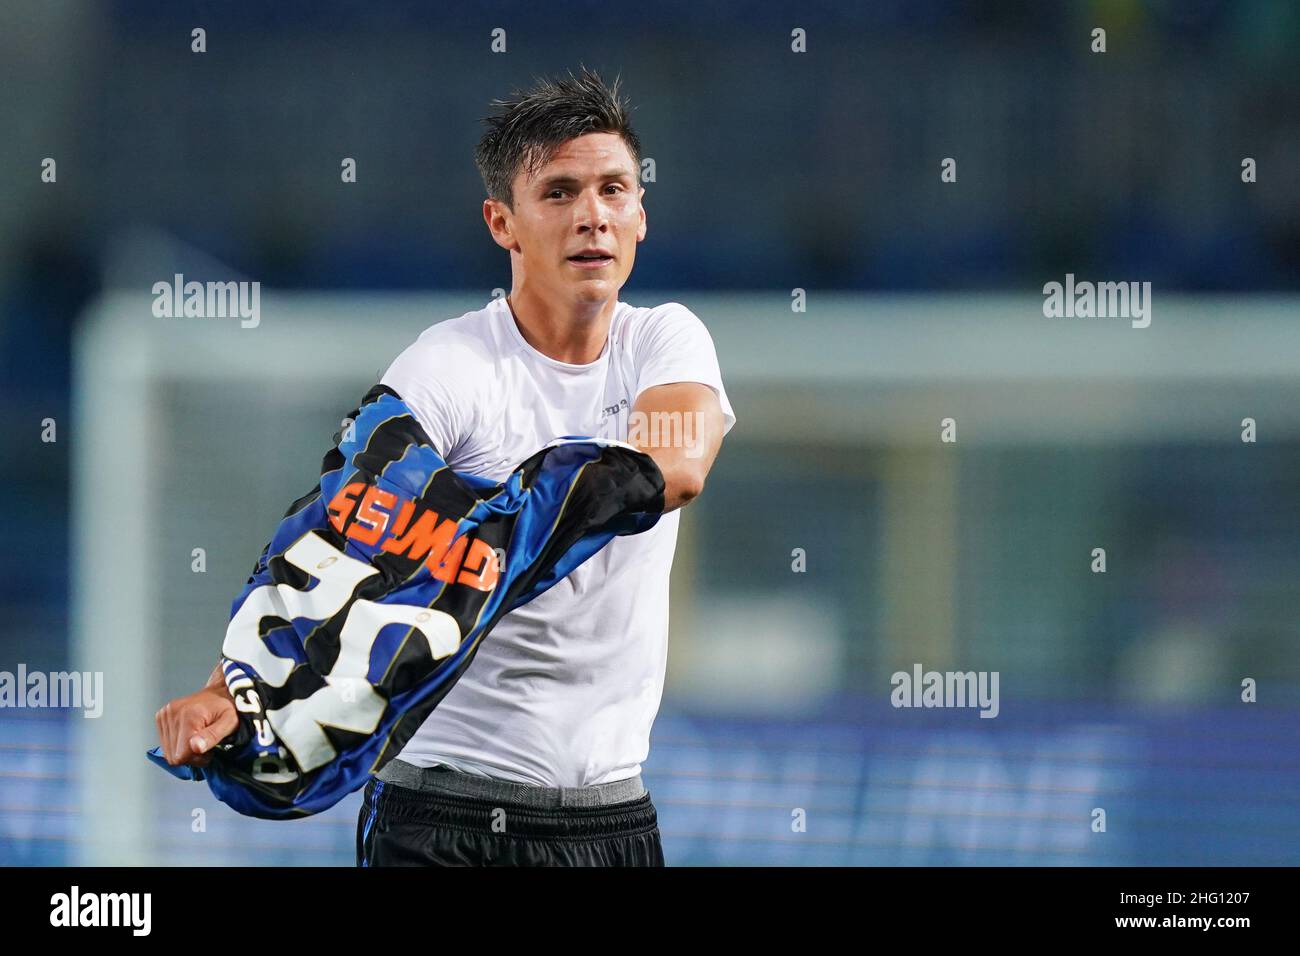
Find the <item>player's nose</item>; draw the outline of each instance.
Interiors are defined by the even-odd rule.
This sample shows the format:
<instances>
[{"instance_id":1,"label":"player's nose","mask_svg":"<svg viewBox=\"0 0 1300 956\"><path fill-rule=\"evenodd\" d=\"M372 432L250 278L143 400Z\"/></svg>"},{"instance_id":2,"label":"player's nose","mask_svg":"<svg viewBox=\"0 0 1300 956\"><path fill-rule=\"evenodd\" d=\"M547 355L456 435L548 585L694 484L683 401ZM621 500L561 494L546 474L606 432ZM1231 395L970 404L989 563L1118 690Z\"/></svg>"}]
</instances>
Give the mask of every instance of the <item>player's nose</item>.
<instances>
[{"instance_id":1,"label":"player's nose","mask_svg":"<svg viewBox=\"0 0 1300 956\"><path fill-rule=\"evenodd\" d=\"M608 215L604 205L594 192L583 193L582 197L575 205L575 224L579 232L589 229L598 230L608 229Z\"/></svg>"}]
</instances>

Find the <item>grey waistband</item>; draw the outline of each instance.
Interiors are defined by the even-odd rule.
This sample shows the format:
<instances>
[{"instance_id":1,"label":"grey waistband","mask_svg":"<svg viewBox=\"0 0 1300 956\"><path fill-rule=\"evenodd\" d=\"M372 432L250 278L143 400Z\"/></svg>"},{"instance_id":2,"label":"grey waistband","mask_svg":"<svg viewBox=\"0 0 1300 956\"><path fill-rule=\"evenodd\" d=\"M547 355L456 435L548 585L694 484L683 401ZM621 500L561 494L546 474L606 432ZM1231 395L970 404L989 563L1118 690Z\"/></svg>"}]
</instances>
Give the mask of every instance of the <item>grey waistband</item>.
<instances>
[{"instance_id":1,"label":"grey waistband","mask_svg":"<svg viewBox=\"0 0 1300 956\"><path fill-rule=\"evenodd\" d=\"M504 781L461 772L445 766L422 768L393 758L375 776L382 781L415 790L446 793L493 801L537 807L589 807L610 805L638 799L646 793L640 774L614 782L584 787L554 788Z\"/></svg>"}]
</instances>

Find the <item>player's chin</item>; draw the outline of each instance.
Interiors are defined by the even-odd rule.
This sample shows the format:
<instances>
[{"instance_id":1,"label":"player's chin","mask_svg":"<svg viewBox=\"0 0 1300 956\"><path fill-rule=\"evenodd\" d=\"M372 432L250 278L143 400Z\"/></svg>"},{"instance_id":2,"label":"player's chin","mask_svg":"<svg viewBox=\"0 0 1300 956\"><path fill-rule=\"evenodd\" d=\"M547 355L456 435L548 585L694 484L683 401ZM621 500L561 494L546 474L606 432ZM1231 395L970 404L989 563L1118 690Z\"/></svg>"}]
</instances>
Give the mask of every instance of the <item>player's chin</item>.
<instances>
[{"instance_id":1,"label":"player's chin","mask_svg":"<svg viewBox=\"0 0 1300 956\"><path fill-rule=\"evenodd\" d=\"M586 294L608 293L620 289L627 277L614 263L609 266L598 270L572 270L569 279L572 288L576 288Z\"/></svg>"},{"instance_id":2,"label":"player's chin","mask_svg":"<svg viewBox=\"0 0 1300 956\"><path fill-rule=\"evenodd\" d=\"M579 276L571 280L570 287L579 297L594 298L606 296L611 292L617 290L621 284L616 281L616 276L611 275L607 276Z\"/></svg>"}]
</instances>

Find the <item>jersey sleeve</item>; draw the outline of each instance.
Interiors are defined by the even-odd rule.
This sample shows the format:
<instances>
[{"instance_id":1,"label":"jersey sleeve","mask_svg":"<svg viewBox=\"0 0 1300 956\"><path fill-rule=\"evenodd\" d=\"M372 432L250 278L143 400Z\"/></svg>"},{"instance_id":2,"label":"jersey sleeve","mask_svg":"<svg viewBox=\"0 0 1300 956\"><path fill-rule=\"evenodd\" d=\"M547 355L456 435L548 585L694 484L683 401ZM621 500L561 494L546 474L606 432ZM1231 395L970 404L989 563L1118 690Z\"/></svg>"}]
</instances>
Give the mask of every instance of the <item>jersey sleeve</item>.
<instances>
[{"instance_id":1,"label":"jersey sleeve","mask_svg":"<svg viewBox=\"0 0 1300 956\"><path fill-rule=\"evenodd\" d=\"M680 303L671 302L653 310L634 339L633 350L637 368L636 396L654 386L682 382L697 382L709 386L717 394L724 419L724 436L737 420L724 386L713 340L703 322L689 309Z\"/></svg>"}]
</instances>

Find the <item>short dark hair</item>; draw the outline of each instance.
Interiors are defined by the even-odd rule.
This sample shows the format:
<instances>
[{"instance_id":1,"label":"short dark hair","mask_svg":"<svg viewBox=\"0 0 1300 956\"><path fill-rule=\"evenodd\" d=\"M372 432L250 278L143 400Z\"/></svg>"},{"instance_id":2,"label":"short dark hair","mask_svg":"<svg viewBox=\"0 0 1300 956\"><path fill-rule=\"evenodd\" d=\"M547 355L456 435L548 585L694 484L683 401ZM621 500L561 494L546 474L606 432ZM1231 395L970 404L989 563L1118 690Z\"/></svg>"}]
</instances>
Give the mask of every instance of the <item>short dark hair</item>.
<instances>
[{"instance_id":1,"label":"short dark hair","mask_svg":"<svg viewBox=\"0 0 1300 956\"><path fill-rule=\"evenodd\" d=\"M611 87L607 86L596 72L582 66L577 77L570 70L567 77L537 78L531 90L516 90L506 99L494 99L489 105L499 112L482 120L488 128L475 150L475 162L490 198L502 201L513 210L513 180L522 168L530 176L547 163L565 142L588 133L612 133L621 136L629 150L638 174L641 160L641 144L630 123L631 105L619 95L620 78L616 77Z\"/></svg>"}]
</instances>

